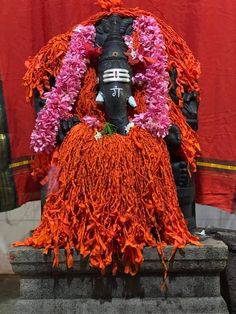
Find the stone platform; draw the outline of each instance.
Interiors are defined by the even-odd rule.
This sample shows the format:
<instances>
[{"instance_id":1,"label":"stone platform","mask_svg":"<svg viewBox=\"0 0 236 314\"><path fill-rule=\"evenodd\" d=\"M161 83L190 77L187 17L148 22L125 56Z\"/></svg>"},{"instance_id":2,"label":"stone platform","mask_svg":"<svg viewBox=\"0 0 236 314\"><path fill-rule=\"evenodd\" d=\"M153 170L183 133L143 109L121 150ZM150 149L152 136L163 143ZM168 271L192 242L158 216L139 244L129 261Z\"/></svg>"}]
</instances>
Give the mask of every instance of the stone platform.
<instances>
[{"instance_id":1,"label":"stone platform","mask_svg":"<svg viewBox=\"0 0 236 314\"><path fill-rule=\"evenodd\" d=\"M64 249L60 251L60 267L56 269L52 268L52 255L43 256L42 251L27 247L10 248L10 258L14 273L20 275L20 296L15 305L15 313L35 313L39 314L43 313L68 314L76 313L83 314L98 313L105 314L136 313L140 314L165 313L228 313L227 307L220 293L220 272L225 268L228 256L227 246L221 241L210 239L206 239L201 247L189 245L183 250L179 250L176 254L173 262L169 267L168 288L164 294L160 291L162 280L163 269L158 255L155 249L145 248L144 253L145 261L141 267L138 275L131 277L119 273L115 278L109 273L105 276L101 276L99 272L89 267L88 262L74 255L75 264L73 269L68 270L65 261ZM165 250L166 256L170 256L173 248L169 245Z\"/></svg>"}]
</instances>

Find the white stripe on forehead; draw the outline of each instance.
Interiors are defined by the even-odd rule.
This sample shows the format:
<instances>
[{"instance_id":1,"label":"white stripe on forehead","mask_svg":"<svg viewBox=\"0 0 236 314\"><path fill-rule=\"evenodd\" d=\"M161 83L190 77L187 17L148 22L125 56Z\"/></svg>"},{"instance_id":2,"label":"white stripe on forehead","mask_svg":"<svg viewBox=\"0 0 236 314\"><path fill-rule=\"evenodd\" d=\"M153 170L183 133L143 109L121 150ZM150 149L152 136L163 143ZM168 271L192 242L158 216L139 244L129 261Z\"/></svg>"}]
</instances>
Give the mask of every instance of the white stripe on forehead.
<instances>
[{"instance_id":1,"label":"white stripe on forehead","mask_svg":"<svg viewBox=\"0 0 236 314\"><path fill-rule=\"evenodd\" d=\"M114 69L109 69L105 71L104 70L103 77L103 82L105 83L116 82L120 82L129 83L130 81L130 75L128 70L120 68L112 68Z\"/></svg>"}]
</instances>

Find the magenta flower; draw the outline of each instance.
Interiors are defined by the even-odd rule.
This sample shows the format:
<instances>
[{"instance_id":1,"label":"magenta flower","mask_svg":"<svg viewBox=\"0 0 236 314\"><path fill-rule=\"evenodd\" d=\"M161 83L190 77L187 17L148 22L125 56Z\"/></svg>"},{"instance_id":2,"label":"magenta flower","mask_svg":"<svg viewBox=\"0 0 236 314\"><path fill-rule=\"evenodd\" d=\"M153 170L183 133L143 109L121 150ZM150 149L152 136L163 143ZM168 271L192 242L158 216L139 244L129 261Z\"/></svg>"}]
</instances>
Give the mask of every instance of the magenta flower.
<instances>
[{"instance_id":1,"label":"magenta flower","mask_svg":"<svg viewBox=\"0 0 236 314\"><path fill-rule=\"evenodd\" d=\"M140 45L138 49L134 49L132 36L124 36L125 42L129 49L131 58L133 59L134 63L143 62L145 66L145 73L137 73L134 78L136 83L139 84L143 83L145 87L145 93L147 105L147 111L143 113L134 116L133 122L137 125L149 131L153 135L157 137L165 137L168 133L170 125L170 121L168 113L168 86L169 78L167 70L167 56L164 39L157 22L155 19L149 16L141 16L134 21L133 28L139 35L139 43ZM149 62L151 60L154 62Z\"/></svg>"},{"instance_id":2,"label":"magenta flower","mask_svg":"<svg viewBox=\"0 0 236 314\"><path fill-rule=\"evenodd\" d=\"M45 151L50 153L56 145L56 138L61 119L68 119L71 115L72 108L81 88L81 81L87 69L87 63L90 61L86 58L87 56L86 45L90 44L92 46L95 40L95 26L84 26L78 25L73 31L69 47L67 52L64 58L62 67L56 79L56 83L50 92L45 93L46 101L46 105L38 114L36 121L35 128L31 136L31 146L35 152L40 152Z\"/></svg>"},{"instance_id":3,"label":"magenta flower","mask_svg":"<svg viewBox=\"0 0 236 314\"><path fill-rule=\"evenodd\" d=\"M88 124L91 128L95 128L95 129L99 128L100 124L100 121L95 117L89 116L87 115L83 117L83 119L87 125Z\"/></svg>"},{"instance_id":4,"label":"magenta flower","mask_svg":"<svg viewBox=\"0 0 236 314\"><path fill-rule=\"evenodd\" d=\"M125 36L124 38L130 52L129 58L135 62L131 64L142 63L145 67L144 73L136 73L134 80L137 84L144 85L146 95L147 111L134 116L133 122L137 125L147 130L156 137L164 137L168 134L168 130L170 126L170 120L168 114L168 83L169 79L167 71L167 55L165 49L165 43L158 24L154 18L147 16L141 16L135 20L133 26L134 30L138 32L140 44L139 48L135 50L133 47L133 40L132 36ZM49 152L53 150L56 145L56 138L61 119L68 119L71 115L74 103L80 91L82 79L87 69L87 63L89 63L89 55L94 44L95 38L95 26L84 26L78 25L73 32L68 50L64 58L62 67L56 79L56 83L50 92L45 93L46 101L45 107L40 111L36 120L35 128L31 136L31 145L36 153L44 151ZM95 117L85 116L83 119L90 127L99 128L99 122Z\"/></svg>"}]
</instances>

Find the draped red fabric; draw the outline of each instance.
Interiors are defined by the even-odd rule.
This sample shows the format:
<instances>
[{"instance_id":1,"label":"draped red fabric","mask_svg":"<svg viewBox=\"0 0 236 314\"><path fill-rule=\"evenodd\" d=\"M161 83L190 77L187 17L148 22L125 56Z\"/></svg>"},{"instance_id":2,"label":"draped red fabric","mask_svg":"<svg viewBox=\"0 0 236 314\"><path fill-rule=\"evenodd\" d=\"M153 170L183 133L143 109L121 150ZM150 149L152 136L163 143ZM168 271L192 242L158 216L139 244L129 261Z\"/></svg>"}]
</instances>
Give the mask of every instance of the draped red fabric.
<instances>
[{"instance_id":1,"label":"draped red fabric","mask_svg":"<svg viewBox=\"0 0 236 314\"><path fill-rule=\"evenodd\" d=\"M201 63L202 71L201 82L201 104L199 112L199 135L202 152L198 162L197 189L197 202L222 208L228 211L235 210L236 196L236 123L236 106L234 102L234 92L236 84L236 28L236 2L231 0L203 0L199 1L179 0L150 0L145 2L138 0L128 0L123 2L126 7L133 7L138 6L159 16L165 17L168 22L187 42ZM29 161L31 154L29 143L30 134L33 128L35 112L33 106L25 102L24 91L21 80L25 71L24 62L28 56L33 55L54 35L65 32L73 26L99 10L91 0L84 0L0 0L0 77L3 87L4 109L6 113L6 131L9 135L10 148L8 161L9 168L12 172L17 194L17 200L16 205L39 198L38 187L32 180L30 176Z\"/></svg>"}]
</instances>

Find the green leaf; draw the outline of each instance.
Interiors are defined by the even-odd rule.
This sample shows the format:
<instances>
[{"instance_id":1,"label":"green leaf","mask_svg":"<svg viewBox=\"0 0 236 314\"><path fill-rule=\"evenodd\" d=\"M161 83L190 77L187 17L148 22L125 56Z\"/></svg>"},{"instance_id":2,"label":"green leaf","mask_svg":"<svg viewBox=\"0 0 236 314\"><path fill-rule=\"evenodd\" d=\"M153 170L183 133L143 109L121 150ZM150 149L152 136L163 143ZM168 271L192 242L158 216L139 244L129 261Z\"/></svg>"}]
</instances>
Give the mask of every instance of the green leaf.
<instances>
[{"instance_id":1,"label":"green leaf","mask_svg":"<svg viewBox=\"0 0 236 314\"><path fill-rule=\"evenodd\" d=\"M108 122L106 122L102 131L101 130L101 134L104 136L105 135L111 135L115 133L116 133L117 127L114 125Z\"/></svg>"}]
</instances>

